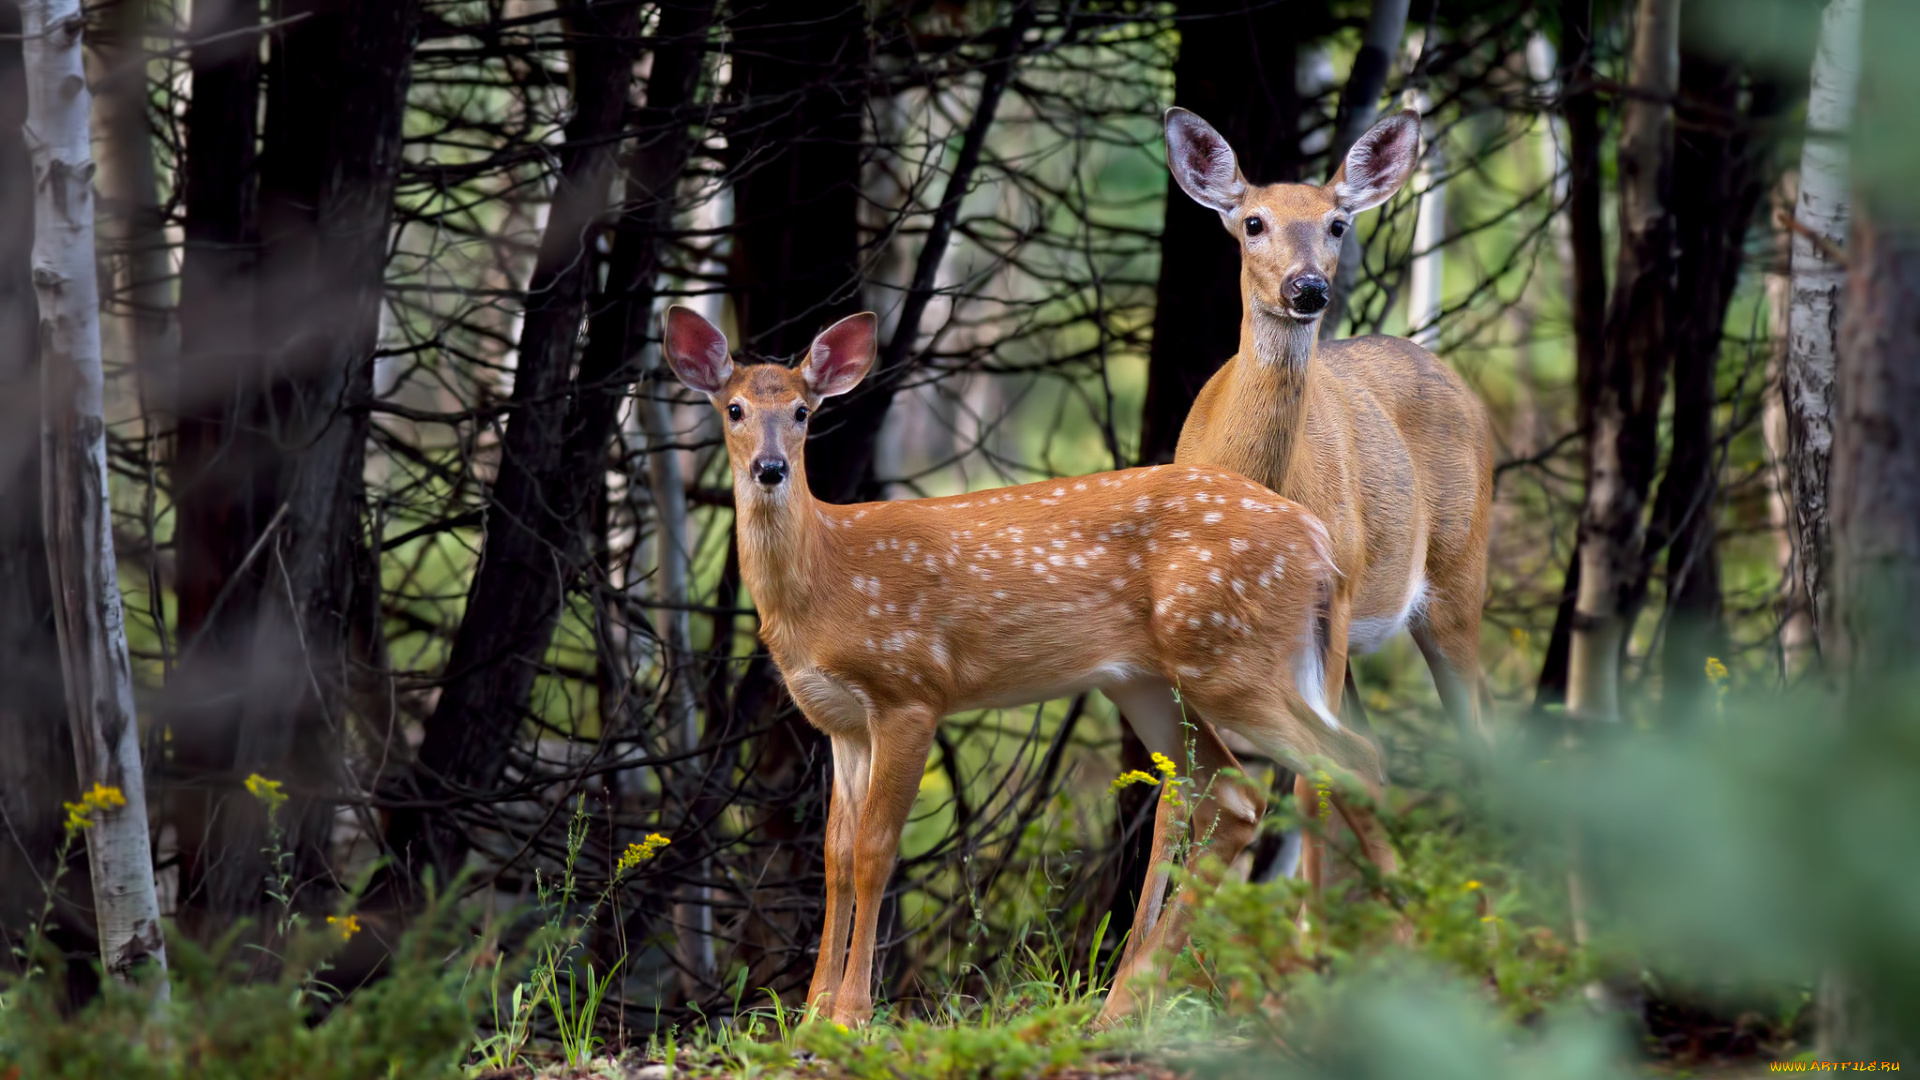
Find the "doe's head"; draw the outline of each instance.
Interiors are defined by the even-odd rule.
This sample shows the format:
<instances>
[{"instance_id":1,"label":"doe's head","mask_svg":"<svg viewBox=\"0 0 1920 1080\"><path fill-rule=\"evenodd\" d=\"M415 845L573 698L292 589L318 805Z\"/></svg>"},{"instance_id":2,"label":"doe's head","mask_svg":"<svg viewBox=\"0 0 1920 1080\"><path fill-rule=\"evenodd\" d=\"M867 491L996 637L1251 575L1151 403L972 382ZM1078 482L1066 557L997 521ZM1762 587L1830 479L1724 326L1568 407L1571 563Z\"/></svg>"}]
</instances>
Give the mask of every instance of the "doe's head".
<instances>
[{"instance_id":1,"label":"doe's head","mask_svg":"<svg viewBox=\"0 0 1920 1080\"><path fill-rule=\"evenodd\" d=\"M841 320L817 335L802 363L793 369L780 364L733 364L725 335L705 318L685 306L669 306L663 318L662 352L680 382L706 395L721 415L737 492L753 492L781 501L804 479L803 455L808 422L824 398L848 393L866 376L876 357L877 319L873 313L860 313Z\"/></svg>"},{"instance_id":2,"label":"doe's head","mask_svg":"<svg viewBox=\"0 0 1920 1080\"><path fill-rule=\"evenodd\" d=\"M1169 108L1164 120L1169 170L1183 191L1201 205L1217 211L1228 232L1240 243L1249 304L1267 313L1312 323L1327 305L1343 239L1358 214L1386 202L1407 181L1418 155L1420 128L1418 114L1407 109L1383 118L1356 141L1331 181L1324 185L1292 184L1250 185L1241 172L1232 148L1218 131L1191 111Z\"/></svg>"}]
</instances>

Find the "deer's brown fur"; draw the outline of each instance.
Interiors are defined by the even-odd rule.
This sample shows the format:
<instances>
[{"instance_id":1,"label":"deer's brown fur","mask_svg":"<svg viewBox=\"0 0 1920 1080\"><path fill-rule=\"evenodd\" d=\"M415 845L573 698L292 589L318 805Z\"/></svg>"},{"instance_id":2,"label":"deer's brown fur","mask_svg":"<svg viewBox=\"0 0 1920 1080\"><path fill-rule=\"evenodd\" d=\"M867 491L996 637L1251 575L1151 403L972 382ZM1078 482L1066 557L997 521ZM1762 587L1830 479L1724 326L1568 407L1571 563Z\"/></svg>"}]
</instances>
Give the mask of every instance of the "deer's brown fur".
<instances>
[{"instance_id":1,"label":"deer's brown fur","mask_svg":"<svg viewBox=\"0 0 1920 1080\"><path fill-rule=\"evenodd\" d=\"M1410 630L1429 664L1443 702L1473 738L1483 738L1478 641L1492 498L1491 431L1483 405L1458 377L1427 350L1402 338L1371 336L1317 345L1317 324L1338 264L1342 236L1356 215L1389 199L1411 172L1419 139L1418 117L1410 111L1387 117L1358 140L1329 184L1249 185L1225 140L1199 117L1176 108L1166 118L1169 166L1184 192L1215 211L1241 247L1243 314L1239 351L1203 387L1181 433L1175 461L1232 469L1309 508L1327 524L1340 574L1329 663L1343 671L1350 647L1369 652L1402 627ZM1217 738L1201 738L1193 770L1220 791L1242 786L1235 757ZM1120 968L1123 978L1155 960L1136 951L1158 915L1145 896ZM1347 813L1373 861L1390 872L1393 854L1365 816ZM1302 871L1318 894L1324 869L1323 838L1310 829L1303 842ZM1156 820L1152 864L1163 862L1173 828L1164 807ZM1317 797L1313 782L1302 775L1295 793L1303 805ZM1125 1008L1110 998L1104 1018Z\"/></svg>"},{"instance_id":2,"label":"deer's brown fur","mask_svg":"<svg viewBox=\"0 0 1920 1080\"><path fill-rule=\"evenodd\" d=\"M1185 758L1179 699L1278 757L1308 768L1331 765L1376 783L1382 768L1375 746L1342 727L1326 702L1342 676L1324 663L1341 595L1324 526L1303 508L1236 474L1205 466L1164 465L949 497L840 506L819 503L807 490L803 453L810 411L858 383L873 359L874 318L857 315L822 332L802 366L733 366L720 332L685 308L667 314L665 353L682 382L707 394L721 414L733 474L742 575L760 613L762 637L806 718L832 740L835 776L828 823L826 921L809 999L845 1023L867 1019L879 904L940 718L958 710L1039 702L1097 688L1112 698L1148 746L1177 760ZM1202 802L1194 811L1196 833L1238 851L1253 836L1265 799L1250 789Z\"/></svg>"}]
</instances>

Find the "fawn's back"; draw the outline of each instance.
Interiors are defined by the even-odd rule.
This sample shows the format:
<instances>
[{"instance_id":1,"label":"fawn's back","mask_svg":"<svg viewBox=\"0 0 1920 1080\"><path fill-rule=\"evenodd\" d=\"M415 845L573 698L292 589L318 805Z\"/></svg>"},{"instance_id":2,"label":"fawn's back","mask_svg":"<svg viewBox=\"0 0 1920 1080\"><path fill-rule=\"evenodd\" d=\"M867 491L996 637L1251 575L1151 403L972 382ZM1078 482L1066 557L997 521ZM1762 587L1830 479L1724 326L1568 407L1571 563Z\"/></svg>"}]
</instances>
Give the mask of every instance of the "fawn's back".
<instances>
[{"instance_id":1,"label":"fawn's back","mask_svg":"<svg viewBox=\"0 0 1920 1080\"><path fill-rule=\"evenodd\" d=\"M1320 713L1318 727L1338 727L1324 709L1323 637L1334 574L1325 528L1301 507L1235 474L1204 467L1164 466L1032 484L955 497L836 506L814 504L819 543L807 545L800 590L780 599L759 596L765 641L809 714L829 724L865 724L876 711L920 705L938 714L983 707L1025 704L1140 680L1163 681L1206 697L1297 692L1297 712ZM1338 754L1315 737L1295 752Z\"/></svg>"}]
</instances>

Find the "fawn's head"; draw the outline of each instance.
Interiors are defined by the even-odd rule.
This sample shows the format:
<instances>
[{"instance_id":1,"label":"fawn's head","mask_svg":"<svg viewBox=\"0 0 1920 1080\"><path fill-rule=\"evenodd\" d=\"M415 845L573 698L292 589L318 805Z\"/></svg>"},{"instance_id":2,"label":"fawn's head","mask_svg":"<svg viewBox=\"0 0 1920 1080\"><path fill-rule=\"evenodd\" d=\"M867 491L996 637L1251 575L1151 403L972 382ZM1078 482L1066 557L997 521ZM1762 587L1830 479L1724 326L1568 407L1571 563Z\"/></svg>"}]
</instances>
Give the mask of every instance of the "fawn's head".
<instances>
[{"instance_id":1,"label":"fawn's head","mask_svg":"<svg viewBox=\"0 0 1920 1080\"><path fill-rule=\"evenodd\" d=\"M723 333L695 311L676 305L668 308L663 319L662 352L681 383L706 395L721 414L736 490L782 502L804 479L803 455L809 420L824 398L848 393L866 376L876 356L877 319L870 311L845 318L818 334L802 363L793 369L780 364L733 365Z\"/></svg>"},{"instance_id":2,"label":"fawn's head","mask_svg":"<svg viewBox=\"0 0 1920 1080\"><path fill-rule=\"evenodd\" d=\"M1357 140L1332 180L1326 184L1248 184L1226 139L1198 115L1178 107L1168 110L1164 119L1169 169L1182 190L1201 205L1216 210L1228 232L1241 244L1248 305L1266 314L1288 316L1302 323L1313 322L1327 305L1344 237L1357 214L1386 202L1406 181L1416 160L1420 137L1418 114L1407 109L1382 119Z\"/></svg>"}]
</instances>

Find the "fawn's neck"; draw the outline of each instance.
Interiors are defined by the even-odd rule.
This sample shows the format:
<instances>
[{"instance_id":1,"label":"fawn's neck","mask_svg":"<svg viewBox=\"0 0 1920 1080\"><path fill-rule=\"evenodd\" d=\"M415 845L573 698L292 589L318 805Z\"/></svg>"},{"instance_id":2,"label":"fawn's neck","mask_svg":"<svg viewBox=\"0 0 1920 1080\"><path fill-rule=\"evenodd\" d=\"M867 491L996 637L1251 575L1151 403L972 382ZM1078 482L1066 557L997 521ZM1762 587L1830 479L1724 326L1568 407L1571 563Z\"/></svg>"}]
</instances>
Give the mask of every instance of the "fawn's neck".
<instances>
[{"instance_id":1,"label":"fawn's neck","mask_svg":"<svg viewBox=\"0 0 1920 1080\"><path fill-rule=\"evenodd\" d=\"M1236 423L1267 433L1269 441L1264 449L1272 485L1278 491L1292 468L1304 428L1317 339L1318 323L1302 323L1285 316L1250 309L1243 314L1236 393Z\"/></svg>"},{"instance_id":2,"label":"fawn's neck","mask_svg":"<svg viewBox=\"0 0 1920 1080\"><path fill-rule=\"evenodd\" d=\"M803 470L796 461L792 475L778 495L771 494L745 474L735 478L736 533L743 581L749 587L764 624L790 618L808 608L810 591L824 547L821 541L821 507L811 496Z\"/></svg>"}]
</instances>

